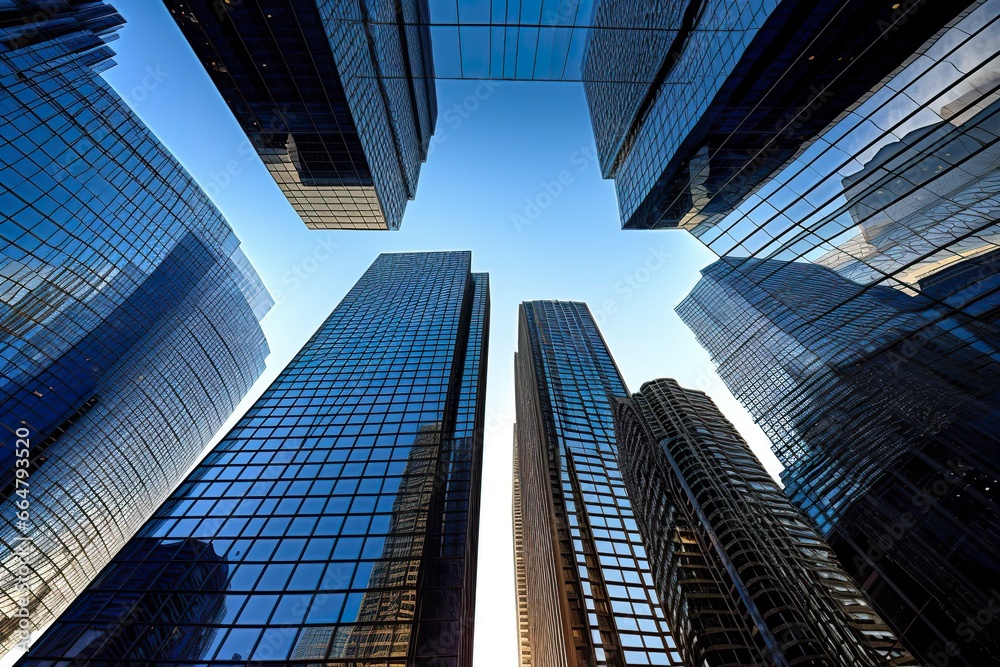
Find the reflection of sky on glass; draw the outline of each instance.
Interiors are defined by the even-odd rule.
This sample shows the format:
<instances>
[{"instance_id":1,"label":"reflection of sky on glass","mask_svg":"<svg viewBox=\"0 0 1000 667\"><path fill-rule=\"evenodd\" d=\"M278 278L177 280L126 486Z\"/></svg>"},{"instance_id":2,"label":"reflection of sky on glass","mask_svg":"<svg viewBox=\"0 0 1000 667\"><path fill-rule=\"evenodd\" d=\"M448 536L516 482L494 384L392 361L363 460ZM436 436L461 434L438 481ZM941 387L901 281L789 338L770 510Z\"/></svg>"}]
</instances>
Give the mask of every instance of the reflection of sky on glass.
<instances>
[{"instance_id":1,"label":"reflection of sky on glass","mask_svg":"<svg viewBox=\"0 0 1000 667\"><path fill-rule=\"evenodd\" d=\"M910 132L942 122L941 108L973 89L977 70L990 60L985 69L997 70L997 45L1000 41L999 0L991 0L953 27L922 55L911 62L889 82L824 133L797 158L713 228L704 226L694 232L718 253L792 260L803 258L812 260L859 233L847 209L842 179L861 170L883 146L898 142Z\"/></svg>"},{"instance_id":2,"label":"reflection of sky on glass","mask_svg":"<svg viewBox=\"0 0 1000 667\"><path fill-rule=\"evenodd\" d=\"M439 118L427 163L422 166L416 200L409 203L400 232L311 231L299 220L258 158L239 152L245 135L160 3L143 0L115 0L128 22L114 46L118 64L105 75L208 191L231 222L247 254L278 301L263 324L272 351L266 372L236 413L241 415L324 319L380 252L471 249L474 269L490 272L492 307L480 547L476 649L476 665L512 665L517 659L510 506L513 384L517 305L528 298L588 301L628 386L635 387L654 377L674 377L684 386L708 391L775 473L780 469L767 440L718 377L708 356L672 309L699 280L698 270L716 258L687 232L621 232L613 183L601 178L594 156L593 131L581 86L505 82L495 87L476 82L438 82ZM167 75L154 91L139 89L148 67ZM571 180L556 197L546 193L564 170ZM528 202L543 204L535 213Z\"/></svg>"},{"instance_id":3,"label":"reflection of sky on glass","mask_svg":"<svg viewBox=\"0 0 1000 667\"><path fill-rule=\"evenodd\" d=\"M556 80L579 80L589 24L595 0L430 0L430 23L436 75L440 78L478 78Z\"/></svg>"}]
</instances>

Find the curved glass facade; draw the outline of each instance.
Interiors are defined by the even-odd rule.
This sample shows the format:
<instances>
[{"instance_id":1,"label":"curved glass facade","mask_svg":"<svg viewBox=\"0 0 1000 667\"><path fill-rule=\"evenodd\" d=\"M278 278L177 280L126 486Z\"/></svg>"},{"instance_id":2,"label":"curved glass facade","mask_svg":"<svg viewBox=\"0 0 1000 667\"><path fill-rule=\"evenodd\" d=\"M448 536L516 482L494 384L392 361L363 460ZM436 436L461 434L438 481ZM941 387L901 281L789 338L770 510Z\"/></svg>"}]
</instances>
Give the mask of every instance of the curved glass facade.
<instances>
[{"instance_id":1,"label":"curved glass facade","mask_svg":"<svg viewBox=\"0 0 1000 667\"><path fill-rule=\"evenodd\" d=\"M46 626L88 584L163 501L263 370L268 349L259 322L272 302L224 218L186 172L98 75L113 63L106 41L123 21L112 8L96 0L0 3L0 222L4 243L0 253L0 483L3 501L0 510L0 640L5 651L22 639L19 613L29 613L32 632ZM26 430L29 458L21 459L15 444ZM26 557L13 549L29 539ZM29 587L25 598L15 592L21 582ZM17 572L30 557L29 574ZM18 505L27 502L27 520Z\"/></svg>"},{"instance_id":2,"label":"curved glass facade","mask_svg":"<svg viewBox=\"0 0 1000 667\"><path fill-rule=\"evenodd\" d=\"M464 667L471 665L489 308L487 275L470 273L470 252L381 255L269 388L19 664L33 667L80 659L93 667L129 665L338 665L360 667L425 665ZM145 613L155 601L160 611Z\"/></svg>"}]
</instances>

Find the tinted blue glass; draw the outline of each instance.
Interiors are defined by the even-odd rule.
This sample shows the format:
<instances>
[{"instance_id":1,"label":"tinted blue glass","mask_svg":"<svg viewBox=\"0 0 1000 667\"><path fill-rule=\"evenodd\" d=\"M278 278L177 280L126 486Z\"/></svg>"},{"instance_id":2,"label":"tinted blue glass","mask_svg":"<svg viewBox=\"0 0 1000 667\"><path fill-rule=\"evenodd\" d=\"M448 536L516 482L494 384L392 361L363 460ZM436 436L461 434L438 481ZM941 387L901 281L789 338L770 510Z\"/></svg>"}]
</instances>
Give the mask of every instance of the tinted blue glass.
<instances>
[{"instance_id":1,"label":"tinted blue glass","mask_svg":"<svg viewBox=\"0 0 1000 667\"><path fill-rule=\"evenodd\" d=\"M222 664L303 664L315 659L347 660L356 665L408 665L431 659L442 666L471 663L478 506L488 314L487 276L471 273L469 252L381 255L288 366L85 594L33 648L25 665L46 664L47 659L87 658L102 664L174 664L175 658ZM212 549L226 574L219 591L228 593L218 615L129 622L132 646L109 642L121 629L100 623L90 614L91 604L133 567L133 553L154 553L159 565L174 565L169 549L196 536ZM129 581L125 588L141 595L161 595L160 582ZM93 633L91 642L67 648L60 638L75 631ZM180 645L180 638L195 631L214 640ZM160 642L159 627L174 627L176 641ZM232 481L219 481L226 470L238 470ZM307 415L297 407L319 408Z\"/></svg>"},{"instance_id":2,"label":"tinted blue glass","mask_svg":"<svg viewBox=\"0 0 1000 667\"><path fill-rule=\"evenodd\" d=\"M0 495L3 499L0 544L8 557L19 535L31 536L35 555L28 579L32 630L36 631L64 609L162 502L262 371L267 349L258 321L272 304L226 221L183 169L98 74L110 66L112 52L105 42L123 21L112 8L97 0L3 3L0 48L0 219L3 241L0 253ZM30 523L19 528L10 494L16 493L14 432L27 428L30 444ZM6 651L17 639L16 559L5 557L0 570L0 646Z\"/></svg>"}]
</instances>

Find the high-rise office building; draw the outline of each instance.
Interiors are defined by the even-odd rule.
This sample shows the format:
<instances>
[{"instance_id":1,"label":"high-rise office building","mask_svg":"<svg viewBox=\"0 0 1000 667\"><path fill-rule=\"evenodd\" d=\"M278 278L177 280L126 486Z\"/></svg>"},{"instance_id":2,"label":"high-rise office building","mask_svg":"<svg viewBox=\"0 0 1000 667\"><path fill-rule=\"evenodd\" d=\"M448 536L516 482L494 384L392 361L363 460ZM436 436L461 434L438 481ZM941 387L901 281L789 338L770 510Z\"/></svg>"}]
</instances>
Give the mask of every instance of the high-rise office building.
<instances>
[{"instance_id":1,"label":"high-rise office building","mask_svg":"<svg viewBox=\"0 0 1000 667\"><path fill-rule=\"evenodd\" d=\"M224 218L192 179L99 74L113 65L109 41L123 21L113 8L98 0L18 0L0 2L0 325L0 650L5 652L27 635L44 627L84 589L169 494L263 370L267 347L259 321L273 303Z\"/></svg>"},{"instance_id":2,"label":"high-rise office building","mask_svg":"<svg viewBox=\"0 0 1000 667\"><path fill-rule=\"evenodd\" d=\"M995 450L1000 437L1000 356L992 340L977 333L992 326L987 321L974 328L925 295L909 296L891 288L855 284L829 268L813 264L725 258L703 270L703 278L676 310L711 355L723 380L769 436L784 468L785 493L808 515L893 628L924 662L947 653L950 664L977 665L1000 656L997 630L985 627L967 642L962 625L990 603L991 590L981 582L1000 579L1000 514L994 510L1000 466Z\"/></svg>"},{"instance_id":3,"label":"high-rise office building","mask_svg":"<svg viewBox=\"0 0 1000 667\"><path fill-rule=\"evenodd\" d=\"M95 581L21 660L24 667L51 665L53 660L93 659L92 665L243 665L314 665L467 667L471 664L489 307L487 275L470 272L470 252L382 254L272 384ZM179 559L197 576L211 565L227 580L195 591L169 577L147 578L154 564L170 572ZM169 615L117 615L123 598L160 599ZM220 589L224 594L221 612L214 612ZM115 639L128 634L131 645Z\"/></svg>"},{"instance_id":4,"label":"high-rise office building","mask_svg":"<svg viewBox=\"0 0 1000 667\"><path fill-rule=\"evenodd\" d=\"M515 544L518 589L522 664L529 654L532 665L679 665L683 663L656 592L648 559L618 465L611 398L629 396L624 382L585 303L539 301L520 304L519 333L515 365L516 414L515 526L523 535Z\"/></svg>"},{"instance_id":5,"label":"high-rise office building","mask_svg":"<svg viewBox=\"0 0 1000 667\"><path fill-rule=\"evenodd\" d=\"M599 1L583 67L585 86L603 176L615 179L623 227L632 229L709 227L717 223L818 136L832 122L879 86L942 28L974 3L969 0L897 3L850 0L816 2L808 0L753 0L736 3L716 0L661 3L652 9L644 2Z\"/></svg>"},{"instance_id":6,"label":"high-rise office building","mask_svg":"<svg viewBox=\"0 0 1000 667\"><path fill-rule=\"evenodd\" d=\"M880 667L917 664L874 611L863 593L841 568L833 553L784 495L731 424L705 394L680 387L675 381L666 379L645 383L638 394L616 401L616 429L620 467L640 530L645 538L657 591L666 608L686 665L843 665Z\"/></svg>"},{"instance_id":7,"label":"high-rise office building","mask_svg":"<svg viewBox=\"0 0 1000 667\"><path fill-rule=\"evenodd\" d=\"M437 113L427 0L270 0L266 2L235 2L216 0L164 0L181 30L283 193L309 228L398 229L407 200L415 196L420 165L426 159Z\"/></svg>"}]
</instances>

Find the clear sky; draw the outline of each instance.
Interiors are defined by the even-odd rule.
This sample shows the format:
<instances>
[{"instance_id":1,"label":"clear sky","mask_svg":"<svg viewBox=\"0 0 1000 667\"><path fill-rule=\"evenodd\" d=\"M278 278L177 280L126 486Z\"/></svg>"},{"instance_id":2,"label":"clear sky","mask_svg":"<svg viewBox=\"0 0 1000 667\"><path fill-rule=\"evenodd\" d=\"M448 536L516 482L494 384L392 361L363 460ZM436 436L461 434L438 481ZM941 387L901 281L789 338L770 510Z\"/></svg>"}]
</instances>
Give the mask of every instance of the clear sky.
<instances>
[{"instance_id":1,"label":"clear sky","mask_svg":"<svg viewBox=\"0 0 1000 667\"><path fill-rule=\"evenodd\" d=\"M513 404L513 355L516 345L517 304L523 300L552 299L588 301L630 389L656 377L673 377L685 386L708 391L774 473L779 469L762 434L719 380L708 357L672 310L698 280L698 271L715 257L685 231L621 231L613 183L601 179L594 155L594 143L582 87L579 83L438 82L439 118L431 153L421 172L416 200L409 203L400 232L310 231L298 218L254 153L247 151L248 141L161 3L152 0L113 0L128 22L114 44L118 65L105 76L214 199L242 241L243 249L278 302L262 323L271 348L267 369L225 428L232 424L280 371L380 252L471 249L474 270L490 272L492 305L476 636L476 667L517 664L510 505Z\"/></svg>"}]
</instances>

